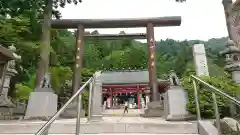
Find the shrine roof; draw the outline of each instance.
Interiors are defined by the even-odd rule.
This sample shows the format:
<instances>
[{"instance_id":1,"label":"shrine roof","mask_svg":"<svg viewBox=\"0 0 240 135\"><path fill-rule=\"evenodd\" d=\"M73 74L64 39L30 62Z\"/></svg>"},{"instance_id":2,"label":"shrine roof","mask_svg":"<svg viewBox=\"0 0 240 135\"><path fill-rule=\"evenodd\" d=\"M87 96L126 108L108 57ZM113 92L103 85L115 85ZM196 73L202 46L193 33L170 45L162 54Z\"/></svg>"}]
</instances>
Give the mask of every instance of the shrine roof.
<instances>
[{"instance_id":1,"label":"shrine roof","mask_svg":"<svg viewBox=\"0 0 240 135\"><path fill-rule=\"evenodd\" d=\"M148 70L143 70L145 71L115 71L117 72L112 71L102 72L102 74L99 78L99 79L102 83L106 85L119 84L145 84L149 83L149 75ZM158 79L159 84L160 83L164 83L169 82L168 80L164 80Z\"/></svg>"},{"instance_id":2,"label":"shrine roof","mask_svg":"<svg viewBox=\"0 0 240 135\"><path fill-rule=\"evenodd\" d=\"M167 17L163 17L143 18L133 18L107 19L56 19L51 21L51 27L56 29L60 29L77 28L80 24L84 26L84 28L127 28L142 27L146 27L147 24L150 23L157 27L173 26L180 26L181 24L181 16L171 16Z\"/></svg>"},{"instance_id":3,"label":"shrine roof","mask_svg":"<svg viewBox=\"0 0 240 135\"><path fill-rule=\"evenodd\" d=\"M14 54L13 56L13 52L6 48L1 45L0 46L0 53L3 57L4 55L6 59L15 59Z\"/></svg>"}]
</instances>

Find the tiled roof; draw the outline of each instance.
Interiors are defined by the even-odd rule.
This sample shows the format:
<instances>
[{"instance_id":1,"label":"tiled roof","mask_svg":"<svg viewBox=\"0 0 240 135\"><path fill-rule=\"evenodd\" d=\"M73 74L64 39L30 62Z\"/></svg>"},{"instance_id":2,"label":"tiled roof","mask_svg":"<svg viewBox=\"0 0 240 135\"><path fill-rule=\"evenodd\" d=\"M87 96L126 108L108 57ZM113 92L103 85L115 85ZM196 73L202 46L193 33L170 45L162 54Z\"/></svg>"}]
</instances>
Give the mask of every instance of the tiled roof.
<instances>
[{"instance_id":1,"label":"tiled roof","mask_svg":"<svg viewBox=\"0 0 240 135\"><path fill-rule=\"evenodd\" d=\"M113 72L103 72L101 76L100 75L99 79L103 84L137 84L148 83L149 81L149 75L147 70L145 71L129 71ZM158 80L161 81L165 81L163 80Z\"/></svg>"}]
</instances>

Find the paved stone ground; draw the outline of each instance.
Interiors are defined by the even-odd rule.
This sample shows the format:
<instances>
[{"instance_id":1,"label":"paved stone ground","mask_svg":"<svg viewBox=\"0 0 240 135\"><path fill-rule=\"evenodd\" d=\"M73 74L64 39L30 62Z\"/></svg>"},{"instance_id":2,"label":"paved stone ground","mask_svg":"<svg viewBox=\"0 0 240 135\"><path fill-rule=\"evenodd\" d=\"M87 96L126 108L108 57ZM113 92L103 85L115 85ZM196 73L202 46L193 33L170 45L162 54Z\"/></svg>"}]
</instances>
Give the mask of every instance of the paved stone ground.
<instances>
[{"instance_id":1,"label":"paved stone ground","mask_svg":"<svg viewBox=\"0 0 240 135\"><path fill-rule=\"evenodd\" d=\"M186 124L193 123L190 121L180 121L172 122L174 121L168 122L170 121L165 121L164 118L152 118L134 117L125 117L123 114L123 116L105 117L104 116L102 122L107 123L148 123L165 124ZM27 120L21 120L23 121L15 120L1 120L0 122L0 126L3 125L21 125L38 124L42 124L46 122L47 121L39 121L33 120L35 121ZM61 120L57 120L53 123L71 124L72 124L76 123L76 119L59 119ZM87 118L81 118L81 123L88 123Z\"/></svg>"},{"instance_id":2,"label":"paved stone ground","mask_svg":"<svg viewBox=\"0 0 240 135\"><path fill-rule=\"evenodd\" d=\"M86 134L89 135L187 135L185 134L147 134L137 133L133 133L131 134ZM1 135L34 135L32 134L0 134ZM73 134L48 134L51 135L75 135ZM189 135L198 135L196 134L186 134ZM82 135L87 135L85 134L79 134Z\"/></svg>"},{"instance_id":3,"label":"paved stone ground","mask_svg":"<svg viewBox=\"0 0 240 135\"><path fill-rule=\"evenodd\" d=\"M144 114L144 109L130 109L129 108L128 113L124 114L124 109L106 109L102 114L105 116L118 116L123 115L132 117L130 116L141 116L139 115Z\"/></svg>"},{"instance_id":4,"label":"paved stone ground","mask_svg":"<svg viewBox=\"0 0 240 135\"><path fill-rule=\"evenodd\" d=\"M197 133L196 123L193 121L179 121L173 122L165 121L164 118L152 118L134 117L114 116L112 117L103 117L103 120L100 122L94 122L89 124L86 118L82 118L81 121L80 131L83 131L80 133L88 133L88 135L91 135L91 133L106 133L97 135L166 135L164 134L159 134L159 133L168 133L168 135L184 135L182 133L189 133L188 135L195 135L191 133ZM10 135L14 133L16 135L22 133L21 135L29 135L37 132L40 128L46 121L36 121L24 120L20 121L12 120L10 121L0 121L0 135L7 133ZM58 135L68 135L65 133L70 133L69 135L75 132L76 119L61 119L55 121L52 125L49 132L53 135L59 133ZM146 134L147 133L158 133L158 134ZM125 133L123 134L116 134L118 133ZM111 134L105 134L107 133L113 133ZM136 134L130 134L134 132ZM180 134L172 134L174 133L178 133Z\"/></svg>"}]
</instances>

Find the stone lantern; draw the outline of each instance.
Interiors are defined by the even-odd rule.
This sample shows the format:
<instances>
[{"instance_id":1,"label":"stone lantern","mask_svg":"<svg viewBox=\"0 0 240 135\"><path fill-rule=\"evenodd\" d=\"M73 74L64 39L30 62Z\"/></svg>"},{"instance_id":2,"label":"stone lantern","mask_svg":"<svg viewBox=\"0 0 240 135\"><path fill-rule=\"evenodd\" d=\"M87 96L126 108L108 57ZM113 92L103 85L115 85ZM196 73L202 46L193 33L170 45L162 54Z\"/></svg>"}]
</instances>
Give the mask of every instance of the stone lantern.
<instances>
[{"instance_id":1,"label":"stone lantern","mask_svg":"<svg viewBox=\"0 0 240 135\"><path fill-rule=\"evenodd\" d=\"M17 72L15 69L15 60L20 60L21 58L22 57L14 53L16 50L16 48L12 45L13 46L9 46L9 49L3 48L5 47L0 46L0 56L1 62L0 66L1 70L1 79L0 100L0 112L5 113L9 113L13 112L10 110L16 106L12 103L12 102L8 97L8 90L9 92L11 78L17 74Z\"/></svg>"},{"instance_id":2,"label":"stone lantern","mask_svg":"<svg viewBox=\"0 0 240 135\"><path fill-rule=\"evenodd\" d=\"M225 55L226 57L226 64L225 69L232 74L232 78L236 83L240 83L240 49L236 47L238 46L231 40L228 40L226 43L226 49L219 53L222 55Z\"/></svg>"}]
</instances>

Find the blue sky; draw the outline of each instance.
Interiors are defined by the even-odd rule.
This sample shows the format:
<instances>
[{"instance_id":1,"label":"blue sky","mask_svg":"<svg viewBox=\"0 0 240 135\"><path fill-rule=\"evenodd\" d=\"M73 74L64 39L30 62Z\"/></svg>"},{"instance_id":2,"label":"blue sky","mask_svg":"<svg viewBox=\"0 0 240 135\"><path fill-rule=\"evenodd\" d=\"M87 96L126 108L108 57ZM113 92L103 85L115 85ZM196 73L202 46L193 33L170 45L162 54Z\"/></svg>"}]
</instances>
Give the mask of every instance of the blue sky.
<instances>
[{"instance_id":1,"label":"blue sky","mask_svg":"<svg viewBox=\"0 0 240 135\"><path fill-rule=\"evenodd\" d=\"M150 17L173 16L182 16L182 22L181 26L177 27L161 27L155 28L155 40L165 39L169 38L177 40L183 40L187 39L190 40L194 39L207 40L211 38L217 38L227 36L227 30L226 28L224 12L222 4L222 0L186 0L189 2L183 3L175 3L174 0L82 0L83 2L77 6L71 4L60 10L64 19L89 19L112 18L129 18ZM98 29L99 33L110 34L118 33L123 30L128 33L145 33L145 28L125 28L123 29ZM93 31L92 29L87 31Z\"/></svg>"}]
</instances>

